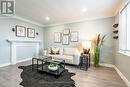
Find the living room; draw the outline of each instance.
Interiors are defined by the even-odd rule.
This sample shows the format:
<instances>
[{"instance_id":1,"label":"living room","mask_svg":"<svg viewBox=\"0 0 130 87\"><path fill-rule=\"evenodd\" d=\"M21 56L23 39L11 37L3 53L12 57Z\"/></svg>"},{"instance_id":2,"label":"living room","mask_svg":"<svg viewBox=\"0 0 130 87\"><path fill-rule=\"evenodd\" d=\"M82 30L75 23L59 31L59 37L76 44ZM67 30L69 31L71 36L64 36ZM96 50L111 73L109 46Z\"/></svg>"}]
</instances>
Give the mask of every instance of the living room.
<instances>
[{"instance_id":1,"label":"living room","mask_svg":"<svg viewBox=\"0 0 130 87\"><path fill-rule=\"evenodd\" d=\"M128 67L130 61L129 52L130 48L128 44L130 43L129 38L130 37L128 33L130 28L129 24L130 11L130 7L129 0L102 0L98 2L95 0L88 1L80 0L41 0L37 1L33 0L18 0L12 1L0 0L1 5L0 22L0 87L88 87L130 87L130 71Z\"/></svg>"}]
</instances>

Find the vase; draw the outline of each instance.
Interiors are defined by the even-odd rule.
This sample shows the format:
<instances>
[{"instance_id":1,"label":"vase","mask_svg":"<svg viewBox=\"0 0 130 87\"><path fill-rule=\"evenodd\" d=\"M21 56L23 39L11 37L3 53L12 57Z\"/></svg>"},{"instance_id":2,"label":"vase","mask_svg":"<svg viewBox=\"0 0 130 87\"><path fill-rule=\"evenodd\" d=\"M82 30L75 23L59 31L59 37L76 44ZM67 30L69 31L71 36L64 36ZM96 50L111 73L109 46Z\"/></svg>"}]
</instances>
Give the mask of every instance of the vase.
<instances>
[{"instance_id":1,"label":"vase","mask_svg":"<svg viewBox=\"0 0 130 87\"><path fill-rule=\"evenodd\" d=\"M94 66L97 67L99 66L100 56L100 46L95 46L94 51Z\"/></svg>"}]
</instances>

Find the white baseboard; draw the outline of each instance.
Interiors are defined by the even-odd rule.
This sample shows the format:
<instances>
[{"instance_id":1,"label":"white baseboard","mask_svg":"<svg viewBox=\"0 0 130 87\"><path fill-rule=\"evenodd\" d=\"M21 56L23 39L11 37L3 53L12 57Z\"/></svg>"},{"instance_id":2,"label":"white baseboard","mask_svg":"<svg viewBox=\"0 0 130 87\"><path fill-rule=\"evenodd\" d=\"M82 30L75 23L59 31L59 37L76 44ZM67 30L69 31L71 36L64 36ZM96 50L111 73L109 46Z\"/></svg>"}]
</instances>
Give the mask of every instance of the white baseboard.
<instances>
[{"instance_id":1,"label":"white baseboard","mask_svg":"<svg viewBox=\"0 0 130 87\"><path fill-rule=\"evenodd\" d=\"M114 65L112 64L100 63L101 67L102 66L114 68ZM94 64L94 62L91 62L91 64Z\"/></svg>"},{"instance_id":2,"label":"white baseboard","mask_svg":"<svg viewBox=\"0 0 130 87\"><path fill-rule=\"evenodd\" d=\"M121 72L115 65L114 68L122 79L127 85L129 87L130 87L130 82L123 74L122 72L121 74Z\"/></svg>"},{"instance_id":3,"label":"white baseboard","mask_svg":"<svg viewBox=\"0 0 130 87\"><path fill-rule=\"evenodd\" d=\"M18 63L28 61L32 59L33 58L28 58L26 59L20 60L15 63ZM10 63L6 63L4 64L0 64L0 67L5 67L6 66L13 65Z\"/></svg>"},{"instance_id":4,"label":"white baseboard","mask_svg":"<svg viewBox=\"0 0 130 87\"><path fill-rule=\"evenodd\" d=\"M100 63L101 66L109 67L114 68L114 65L112 64Z\"/></svg>"},{"instance_id":5,"label":"white baseboard","mask_svg":"<svg viewBox=\"0 0 130 87\"><path fill-rule=\"evenodd\" d=\"M11 63L6 63L4 64L0 64L0 68L1 67L9 66L10 64Z\"/></svg>"},{"instance_id":6,"label":"white baseboard","mask_svg":"<svg viewBox=\"0 0 130 87\"><path fill-rule=\"evenodd\" d=\"M26 58L28 59L19 60L15 63L19 63L31 60L33 58Z\"/></svg>"}]
</instances>

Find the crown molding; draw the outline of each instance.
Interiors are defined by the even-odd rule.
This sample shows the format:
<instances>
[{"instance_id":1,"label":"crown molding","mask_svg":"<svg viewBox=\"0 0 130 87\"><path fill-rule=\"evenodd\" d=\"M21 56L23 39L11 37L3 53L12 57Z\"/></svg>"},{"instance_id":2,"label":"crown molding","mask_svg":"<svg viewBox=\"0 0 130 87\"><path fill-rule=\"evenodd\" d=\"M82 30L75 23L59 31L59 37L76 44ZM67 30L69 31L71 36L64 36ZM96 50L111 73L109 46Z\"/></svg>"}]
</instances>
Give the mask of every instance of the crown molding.
<instances>
[{"instance_id":1,"label":"crown molding","mask_svg":"<svg viewBox=\"0 0 130 87\"><path fill-rule=\"evenodd\" d=\"M12 18L16 19L30 23L41 27L42 27L46 26L40 23L38 23L34 21L28 19L15 15L9 15L3 14L5 15L0 15L1 20L3 17L3 19L8 18Z\"/></svg>"},{"instance_id":2,"label":"crown molding","mask_svg":"<svg viewBox=\"0 0 130 87\"><path fill-rule=\"evenodd\" d=\"M51 27L60 25L71 24L81 22L94 20L102 19L112 17L116 16L114 15L105 15L107 16L95 17L91 18L87 18L79 20L71 21L67 22L63 22L52 24L46 25L43 27Z\"/></svg>"},{"instance_id":3,"label":"crown molding","mask_svg":"<svg viewBox=\"0 0 130 87\"><path fill-rule=\"evenodd\" d=\"M34 24L41 27L49 27L61 25L68 24L76 23L81 22L93 20L103 19L106 18L113 17L116 15L109 15L101 16L97 17L99 16L91 18L87 18L79 20L71 21L67 22L63 22L51 24L46 25L38 23L34 21L26 19L22 17L15 15L11 16L3 16L0 18L13 18L24 21L29 23Z\"/></svg>"},{"instance_id":4,"label":"crown molding","mask_svg":"<svg viewBox=\"0 0 130 87\"><path fill-rule=\"evenodd\" d=\"M126 4L130 2L130 0L128 0L124 2L121 2L114 14L116 17L117 13L118 15L120 11L124 8Z\"/></svg>"},{"instance_id":5,"label":"crown molding","mask_svg":"<svg viewBox=\"0 0 130 87\"><path fill-rule=\"evenodd\" d=\"M17 19L27 22L28 22L32 24L34 24L41 27L44 27L44 25L31 20L29 20L25 18L15 15L11 17Z\"/></svg>"}]
</instances>

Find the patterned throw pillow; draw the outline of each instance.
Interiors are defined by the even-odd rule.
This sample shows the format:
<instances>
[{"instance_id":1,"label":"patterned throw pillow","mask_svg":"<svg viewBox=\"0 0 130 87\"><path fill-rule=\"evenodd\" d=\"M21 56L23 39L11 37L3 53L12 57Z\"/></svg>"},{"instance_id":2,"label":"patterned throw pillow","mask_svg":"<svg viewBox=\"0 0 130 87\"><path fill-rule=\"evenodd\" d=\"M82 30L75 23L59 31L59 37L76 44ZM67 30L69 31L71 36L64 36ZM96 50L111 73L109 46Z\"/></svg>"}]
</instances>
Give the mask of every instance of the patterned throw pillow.
<instances>
[{"instance_id":1,"label":"patterned throw pillow","mask_svg":"<svg viewBox=\"0 0 130 87\"><path fill-rule=\"evenodd\" d=\"M51 48L51 53L49 53L55 55L58 54L56 55L60 54L60 52L59 48L54 47L56 48Z\"/></svg>"}]
</instances>

